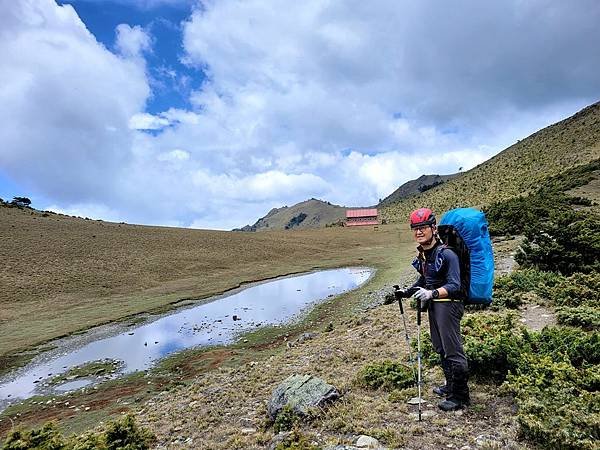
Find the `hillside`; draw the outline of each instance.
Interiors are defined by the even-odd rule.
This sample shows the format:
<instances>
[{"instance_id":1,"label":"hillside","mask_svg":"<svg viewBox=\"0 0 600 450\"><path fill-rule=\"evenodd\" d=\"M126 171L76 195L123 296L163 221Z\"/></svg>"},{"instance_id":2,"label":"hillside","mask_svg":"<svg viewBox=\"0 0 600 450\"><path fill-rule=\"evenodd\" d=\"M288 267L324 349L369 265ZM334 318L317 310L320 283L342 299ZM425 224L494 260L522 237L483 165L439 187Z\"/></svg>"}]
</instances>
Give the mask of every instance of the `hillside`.
<instances>
[{"instance_id":1,"label":"hillside","mask_svg":"<svg viewBox=\"0 0 600 450\"><path fill-rule=\"evenodd\" d=\"M600 103L596 103L568 118L541 130L507 148L489 160L443 184L420 194L383 207L381 211L381 216L391 222L404 222L412 209L426 205L437 211L443 211L453 207L468 206L481 206L527 192L538 185L544 178L557 174L566 169L589 162L600 157Z\"/></svg>"},{"instance_id":2,"label":"hillside","mask_svg":"<svg viewBox=\"0 0 600 450\"><path fill-rule=\"evenodd\" d=\"M248 225L234 231L265 231L295 229L309 229L325 227L325 226L345 219L345 214L346 208L341 206L331 204L331 203L312 198L289 207L285 206L281 208L274 208L265 216L261 218L253 225Z\"/></svg>"},{"instance_id":3,"label":"hillside","mask_svg":"<svg viewBox=\"0 0 600 450\"><path fill-rule=\"evenodd\" d=\"M458 176L460 174L440 175L434 174L436 175L422 175L417 179L408 181L402 185L391 194L382 200L378 206L380 207L387 206L413 195L417 195L444 183Z\"/></svg>"}]
</instances>

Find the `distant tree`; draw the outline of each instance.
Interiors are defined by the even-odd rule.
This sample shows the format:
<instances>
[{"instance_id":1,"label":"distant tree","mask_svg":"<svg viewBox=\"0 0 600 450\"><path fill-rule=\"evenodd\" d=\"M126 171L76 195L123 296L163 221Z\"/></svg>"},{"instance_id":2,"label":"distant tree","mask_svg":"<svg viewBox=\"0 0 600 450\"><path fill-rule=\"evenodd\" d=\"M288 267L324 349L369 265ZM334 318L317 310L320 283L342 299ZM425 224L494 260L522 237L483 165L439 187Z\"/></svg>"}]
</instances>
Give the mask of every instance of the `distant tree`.
<instances>
[{"instance_id":1,"label":"distant tree","mask_svg":"<svg viewBox=\"0 0 600 450\"><path fill-rule=\"evenodd\" d=\"M30 199L26 197L13 197L11 204L18 207L29 207L31 203Z\"/></svg>"}]
</instances>

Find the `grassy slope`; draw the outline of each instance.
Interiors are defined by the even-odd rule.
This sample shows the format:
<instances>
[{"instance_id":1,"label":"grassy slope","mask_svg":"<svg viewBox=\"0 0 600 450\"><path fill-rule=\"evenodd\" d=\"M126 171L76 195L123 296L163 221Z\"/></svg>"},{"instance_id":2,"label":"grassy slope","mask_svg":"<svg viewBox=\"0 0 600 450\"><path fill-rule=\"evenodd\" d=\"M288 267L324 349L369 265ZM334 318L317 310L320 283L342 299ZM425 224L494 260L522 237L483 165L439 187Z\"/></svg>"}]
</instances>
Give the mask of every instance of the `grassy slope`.
<instances>
[{"instance_id":1,"label":"grassy slope","mask_svg":"<svg viewBox=\"0 0 600 450\"><path fill-rule=\"evenodd\" d=\"M1 207L0 212L0 235L7 237L0 248L0 285L4 286L0 292L0 357L32 346L53 338L95 325L120 319L140 312L164 307L185 298L201 298L233 288L243 283L316 268L364 264L378 266L396 244L394 227L381 227L376 233L372 228L260 233L241 233L135 226L83 220L52 214L46 217L38 212Z\"/></svg>"},{"instance_id":2,"label":"grassy slope","mask_svg":"<svg viewBox=\"0 0 600 450\"><path fill-rule=\"evenodd\" d=\"M390 221L403 223L411 210L426 205L440 212L454 207L467 206L481 206L517 195L535 187L545 177L556 174L568 168L594 160L600 156L600 103L596 103L584 109L573 116L539 131L506 149L491 159L440 186L382 209L382 216Z\"/></svg>"}]
</instances>

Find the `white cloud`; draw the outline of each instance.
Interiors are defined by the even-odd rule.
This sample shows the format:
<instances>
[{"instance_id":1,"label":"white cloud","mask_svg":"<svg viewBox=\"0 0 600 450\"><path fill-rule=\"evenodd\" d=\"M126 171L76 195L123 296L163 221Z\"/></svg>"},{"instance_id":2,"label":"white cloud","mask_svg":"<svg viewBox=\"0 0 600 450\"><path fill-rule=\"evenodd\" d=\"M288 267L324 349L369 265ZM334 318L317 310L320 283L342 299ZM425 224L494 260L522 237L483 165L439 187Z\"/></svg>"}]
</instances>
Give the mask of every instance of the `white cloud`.
<instances>
[{"instance_id":1,"label":"white cloud","mask_svg":"<svg viewBox=\"0 0 600 450\"><path fill-rule=\"evenodd\" d=\"M136 26L132 27L127 24L119 24L116 29L116 48L124 57L140 57L142 53L151 50L151 36L143 30L141 26Z\"/></svg>"},{"instance_id":2,"label":"white cloud","mask_svg":"<svg viewBox=\"0 0 600 450\"><path fill-rule=\"evenodd\" d=\"M10 173L12 178L28 186L33 186L57 202L74 202L107 201L114 196L113 182L123 176L121 171L129 162L132 136L128 126L129 118L144 107L149 91L143 69L135 62L118 57L99 44L81 21L70 5L58 6L51 0L24 0L16 2L4 2L0 19L0 111L0 167Z\"/></svg>"},{"instance_id":3,"label":"white cloud","mask_svg":"<svg viewBox=\"0 0 600 450\"><path fill-rule=\"evenodd\" d=\"M191 109L171 108L151 114L143 109L150 94L144 58L153 49L152 39L142 28L123 24L117 30L117 56L96 42L70 6L59 7L50 0L8 2L0 19L0 77L7 82L0 85L0 166L17 179L41 190L58 205L109 205L110 213L129 221L227 228L251 223L274 207L316 197L351 206L372 205L405 182L424 173L450 173L476 165L508 145L598 99L600 60L596 47L600 39L600 3L588 0L576 4L545 0L493 3L462 0L446 4L428 0L407 2L317 1L215 0L200 2L184 26L185 63L206 73L206 79L189 80L189 86L200 86L190 95ZM149 8L154 0L138 0Z\"/></svg>"},{"instance_id":4,"label":"white cloud","mask_svg":"<svg viewBox=\"0 0 600 450\"><path fill-rule=\"evenodd\" d=\"M319 177L312 174L289 174L279 171L269 171L240 177L227 174L212 174L205 170L199 169L193 175L193 184L209 193L222 199L227 198L243 201L253 202L283 198L295 197L300 200L314 192L323 192L328 186L326 182Z\"/></svg>"},{"instance_id":5,"label":"white cloud","mask_svg":"<svg viewBox=\"0 0 600 450\"><path fill-rule=\"evenodd\" d=\"M45 210L76 217L87 218L97 220L99 219L114 222L121 222L123 217L119 212L104 205L95 203L91 204L79 204L75 203L65 207L61 207L57 205L50 205L44 208Z\"/></svg>"},{"instance_id":6,"label":"white cloud","mask_svg":"<svg viewBox=\"0 0 600 450\"><path fill-rule=\"evenodd\" d=\"M161 154L156 158L160 161L180 162L189 160L190 156L188 152L178 149L177 149Z\"/></svg>"},{"instance_id":7,"label":"white cloud","mask_svg":"<svg viewBox=\"0 0 600 450\"><path fill-rule=\"evenodd\" d=\"M167 111L157 115L153 115L148 113L137 113L132 116L129 121L129 128L136 130L159 130L174 124L181 123L190 124L194 125L199 123L200 116L194 112L171 108Z\"/></svg>"},{"instance_id":8,"label":"white cloud","mask_svg":"<svg viewBox=\"0 0 600 450\"><path fill-rule=\"evenodd\" d=\"M160 116L156 116L148 113L137 113L132 116L129 120L129 128L136 130L158 130L163 128L169 125L170 121L166 118Z\"/></svg>"}]
</instances>

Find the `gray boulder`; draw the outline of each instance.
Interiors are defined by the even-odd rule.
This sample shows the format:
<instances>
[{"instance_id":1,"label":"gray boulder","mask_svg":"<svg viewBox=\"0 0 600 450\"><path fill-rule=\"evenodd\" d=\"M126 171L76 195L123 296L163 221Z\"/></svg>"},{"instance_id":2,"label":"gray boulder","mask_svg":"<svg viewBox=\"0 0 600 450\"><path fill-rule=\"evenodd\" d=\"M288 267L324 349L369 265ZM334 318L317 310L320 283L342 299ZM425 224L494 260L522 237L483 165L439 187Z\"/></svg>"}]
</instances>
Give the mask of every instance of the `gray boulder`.
<instances>
[{"instance_id":1,"label":"gray boulder","mask_svg":"<svg viewBox=\"0 0 600 450\"><path fill-rule=\"evenodd\" d=\"M335 387L318 378L311 375L292 375L282 382L274 391L268 406L268 415L274 420L281 410L287 405L297 414L302 416L308 414L309 409L315 407L322 407L331 402L339 398L340 394Z\"/></svg>"}]
</instances>

